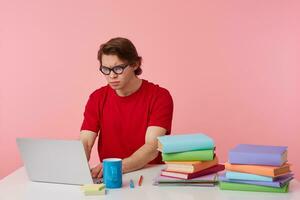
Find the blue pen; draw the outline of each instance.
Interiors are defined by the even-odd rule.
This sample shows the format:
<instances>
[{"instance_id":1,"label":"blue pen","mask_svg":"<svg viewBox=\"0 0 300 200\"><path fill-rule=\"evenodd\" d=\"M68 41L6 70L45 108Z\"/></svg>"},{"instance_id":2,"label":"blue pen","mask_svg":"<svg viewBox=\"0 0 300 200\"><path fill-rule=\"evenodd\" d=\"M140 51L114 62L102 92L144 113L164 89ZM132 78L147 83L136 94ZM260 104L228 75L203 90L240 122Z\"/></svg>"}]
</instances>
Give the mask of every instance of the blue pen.
<instances>
[{"instance_id":1,"label":"blue pen","mask_svg":"<svg viewBox=\"0 0 300 200\"><path fill-rule=\"evenodd\" d=\"M134 188L134 183L132 179L130 179L130 188Z\"/></svg>"}]
</instances>

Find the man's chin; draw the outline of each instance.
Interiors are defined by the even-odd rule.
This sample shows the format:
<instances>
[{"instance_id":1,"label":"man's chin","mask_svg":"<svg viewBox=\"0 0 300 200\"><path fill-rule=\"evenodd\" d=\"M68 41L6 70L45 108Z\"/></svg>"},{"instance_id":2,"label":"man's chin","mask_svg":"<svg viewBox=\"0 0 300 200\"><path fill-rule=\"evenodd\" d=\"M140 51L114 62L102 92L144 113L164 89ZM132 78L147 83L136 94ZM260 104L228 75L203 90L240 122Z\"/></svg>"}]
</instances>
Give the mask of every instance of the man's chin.
<instances>
[{"instance_id":1,"label":"man's chin","mask_svg":"<svg viewBox=\"0 0 300 200\"><path fill-rule=\"evenodd\" d=\"M111 85L110 83L110 87L114 90L120 90L122 87L119 85Z\"/></svg>"}]
</instances>

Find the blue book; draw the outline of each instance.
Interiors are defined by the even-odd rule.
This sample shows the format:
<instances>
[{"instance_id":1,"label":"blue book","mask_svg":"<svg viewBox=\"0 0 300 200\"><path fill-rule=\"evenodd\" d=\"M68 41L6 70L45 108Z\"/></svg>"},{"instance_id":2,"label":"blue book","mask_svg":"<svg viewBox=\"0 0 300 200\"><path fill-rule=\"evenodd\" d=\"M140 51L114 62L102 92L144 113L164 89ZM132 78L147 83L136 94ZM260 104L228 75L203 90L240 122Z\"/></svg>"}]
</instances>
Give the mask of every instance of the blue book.
<instances>
[{"instance_id":1,"label":"blue book","mask_svg":"<svg viewBox=\"0 0 300 200\"><path fill-rule=\"evenodd\" d=\"M287 162L287 146L273 146L261 145L243 144L239 144L234 148L230 150L229 155L229 163L234 164L258 165L280 166L284 163Z\"/></svg>"},{"instance_id":2,"label":"blue book","mask_svg":"<svg viewBox=\"0 0 300 200\"><path fill-rule=\"evenodd\" d=\"M272 182L278 178L279 177L274 177L258 175L254 174L247 173L235 172L231 171L227 171L226 173L226 177L227 179L244 180L259 181L263 181Z\"/></svg>"},{"instance_id":3,"label":"blue book","mask_svg":"<svg viewBox=\"0 0 300 200\"><path fill-rule=\"evenodd\" d=\"M164 136L158 137L158 148L161 152L166 153L172 153L188 151L199 150L207 150L214 149L215 147L214 141L208 136L204 134L184 134L180 135L174 135Z\"/></svg>"},{"instance_id":4,"label":"blue book","mask_svg":"<svg viewBox=\"0 0 300 200\"><path fill-rule=\"evenodd\" d=\"M266 186L273 187L282 187L292 180L293 178L293 174L290 173L279 177L275 180L273 182L267 181L260 181L242 180L232 179L228 179L225 174L222 174L218 176L219 181L235 183L249 184L254 185Z\"/></svg>"}]
</instances>

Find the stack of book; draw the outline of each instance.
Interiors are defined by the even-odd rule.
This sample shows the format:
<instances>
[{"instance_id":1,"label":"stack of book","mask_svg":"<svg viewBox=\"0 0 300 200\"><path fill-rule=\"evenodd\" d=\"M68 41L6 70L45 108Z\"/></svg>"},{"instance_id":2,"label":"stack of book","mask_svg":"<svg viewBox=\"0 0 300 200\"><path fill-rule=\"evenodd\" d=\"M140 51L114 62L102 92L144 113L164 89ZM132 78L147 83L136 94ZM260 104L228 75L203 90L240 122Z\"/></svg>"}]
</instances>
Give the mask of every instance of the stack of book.
<instances>
[{"instance_id":1,"label":"stack of book","mask_svg":"<svg viewBox=\"0 0 300 200\"><path fill-rule=\"evenodd\" d=\"M85 196L103 195L107 194L106 193L105 186L105 184L101 183L103 184L86 184L81 186L81 190L83 191Z\"/></svg>"},{"instance_id":2,"label":"stack of book","mask_svg":"<svg viewBox=\"0 0 300 200\"><path fill-rule=\"evenodd\" d=\"M289 182L293 179L293 175L291 172L289 163L287 163L287 146L271 146L259 145L243 144L239 144L234 148L230 150L229 155L229 161L225 163L226 173L222 174L219 178L220 184L220 189L229 190L254 191L269 192L276 192L283 193L288 192Z\"/></svg>"},{"instance_id":3,"label":"stack of book","mask_svg":"<svg viewBox=\"0 0 300 200\"><path fill-rule=\"evenodd\" d=\"M166 164L166 168L161 171L160 177L158 177L158 180L165 180L168 178L161 178L164 177L169 177L168 182L176 181L176 179L187 180L195 179L193 181L204 183L211 182L215 183L215 180L213 176L209 176L207 181L198 178L205 175L214 174L219 171L224 170L224 165L218 164L218 159L215 153L215 146L214 142L211 138L204 134L186 134L182 135L163 136L158 138L158 150L162 152L162 156L163 160ZM185 181L184 183L195 184L190 181Z\"/></svg>"}]
</instances>

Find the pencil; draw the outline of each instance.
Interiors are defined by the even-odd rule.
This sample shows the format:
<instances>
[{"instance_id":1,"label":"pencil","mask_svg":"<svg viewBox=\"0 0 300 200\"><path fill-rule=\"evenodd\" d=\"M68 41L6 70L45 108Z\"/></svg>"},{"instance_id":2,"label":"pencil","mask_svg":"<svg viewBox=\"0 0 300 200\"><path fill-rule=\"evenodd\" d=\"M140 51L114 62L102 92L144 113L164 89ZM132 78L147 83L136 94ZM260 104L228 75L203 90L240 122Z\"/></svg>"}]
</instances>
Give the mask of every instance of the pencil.
<instances>
[{"instance_id":1,"label":"pencil","mask_svg":"<svg viewBox=\"0 0 300 200\"><path fill-rule=\"evenodd\" d=\"M142 174L139 179L138 184L140 187L142 184L143 178Z\"/></svg>"}]
</instances>

